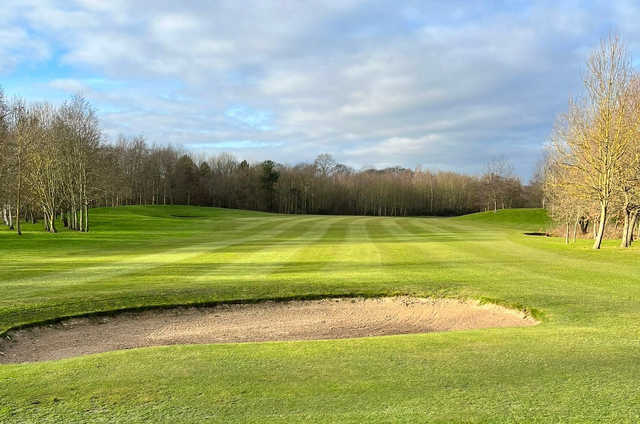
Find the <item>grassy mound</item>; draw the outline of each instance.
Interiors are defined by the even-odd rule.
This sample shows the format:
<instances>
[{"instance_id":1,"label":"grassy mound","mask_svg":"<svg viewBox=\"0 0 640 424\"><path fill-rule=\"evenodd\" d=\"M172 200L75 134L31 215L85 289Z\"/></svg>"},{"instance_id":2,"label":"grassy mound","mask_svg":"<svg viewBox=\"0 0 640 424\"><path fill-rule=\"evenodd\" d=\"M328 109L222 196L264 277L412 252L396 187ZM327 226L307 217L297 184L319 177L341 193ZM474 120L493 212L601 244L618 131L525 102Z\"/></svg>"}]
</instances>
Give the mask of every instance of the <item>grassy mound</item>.
<instances>
[{"instance_id":1,"label":"grassy mound","mask_svg":"<svg viewBox=\"0 0 640 424\"><path fill-rule=\"evenodd\" d=\"M544 229L551 225L551 220L544 209L526 209L504 209L496 211L481 212L454 218L458 221L483 225L497 225L512 228L528 230Z\"/></svg>"}]
</instances>

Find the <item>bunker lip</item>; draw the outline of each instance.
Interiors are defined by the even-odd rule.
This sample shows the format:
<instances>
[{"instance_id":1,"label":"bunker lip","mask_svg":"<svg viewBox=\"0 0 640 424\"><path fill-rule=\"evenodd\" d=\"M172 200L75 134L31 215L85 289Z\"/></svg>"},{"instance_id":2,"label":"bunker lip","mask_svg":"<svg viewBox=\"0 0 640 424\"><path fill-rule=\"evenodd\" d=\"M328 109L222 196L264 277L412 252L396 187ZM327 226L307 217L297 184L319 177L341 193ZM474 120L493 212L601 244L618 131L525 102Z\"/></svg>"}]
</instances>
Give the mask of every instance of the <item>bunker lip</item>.
<instances>
[{"instance_id":1,"label":"bunker lip","mask_svg":"<svg viewBox=\"0 0 640 424\"><path fill-rule=\"evenodd\" d=\"M115 315L67 319L55 324L26 328L9 332L6 339L0 340L0 363L14 363L46 361L117 350L166 345L336 339L488 328L533 326L539 322L522 312L491 304L481 304L475 301L409 297L404 296L376 298L332 298L313 300L235 304L223 304L212 307L189 307L138 312L125 312Z\"/></svg>"}]
</instances>

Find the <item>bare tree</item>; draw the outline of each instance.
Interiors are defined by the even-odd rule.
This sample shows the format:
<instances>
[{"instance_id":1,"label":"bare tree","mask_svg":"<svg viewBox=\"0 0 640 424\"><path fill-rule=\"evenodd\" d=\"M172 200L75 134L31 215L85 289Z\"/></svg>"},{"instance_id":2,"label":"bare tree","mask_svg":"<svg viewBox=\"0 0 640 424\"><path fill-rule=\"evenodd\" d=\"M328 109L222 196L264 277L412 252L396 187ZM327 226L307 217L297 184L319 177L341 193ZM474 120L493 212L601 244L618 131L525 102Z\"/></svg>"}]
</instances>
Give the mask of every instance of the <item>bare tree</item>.
<instances>
[{"instance_id":1,"label":"bare tree","mask_svg":"<svg viewBox=\"0 0 640 424\"><path fill-rule=\"evenodd\" d=\"M35 195L43 213L45 230L52 233L58 232L55 225L56 215L60 206L61 196L59 185L62 175L60 140L59 128L55 125L56 121L56 110L48 103L33 105L28 112L33 138L33 147L29 153L29 167L28 182Z\"/></svg>"},{"instance_id":2,"label":"bare tree","mask_svg":"<svg viewBox=\"0 0 640 424\"><path fill-rule=\"evenodd\" d=\"M60 142L60 153L65 157L61 162L63 168L61 184L65 191L64 195L69 211L70 227L75 230L85 232L89 231L89 210L91 182L95 160L101 136L95 112L84 98L79 96L74 96L69 102L65 102L60 108L56 116L57 135L62 138Z\"/></svg>"},{"instance_id":3,"label":"bare tree","mask_svg":"<svg viewBox=\"0 0 640 424\"><path fill-rule=\"evenodd\" d=\"M640 76L636 74L632 79L628 90L623 101L628 102L627 113L623 130L629 141L629 145L616 175L617 187L621 197L621 209L624 222L622 234L621 247L630 247L633 240L632 234L637 221L640 210Z\"/></svg>"},{"instance_id":4,"label":"bare tree","mask_svg":"<svg viewBox=\"0 0 640 424\"><path fill-rule=\"evenodd\" d=\"M552 147L557 166L571 169L570 174L576 176L571 180L583 193L599 204L599 223L593 248L600 249L611 204L615 195L616 179L623 161L624 156L628 153L630 144L629 134L625 127L625 120L629 114L629 102L625 101L629 89L632 70L627 49L618 37L611 36L600 45L587 62L587 74L584 81L586 92L584 99L570 102L569 112L561 118L552 138Z\"/></svg>"},{"instance_id":5,"label":"bare tree","mask_svg":"<svg viewBox=\"0 0 640 424\"><path fill-rule=\"evenodd\" d=\"M334 170L336 163L335 159L329 154L325 153L320 155L314 160L314 165L320 175L325 177L331 175Z\"/></svg>"},{"instance_id":6,"label":"bare tree","mask_svg":"<svg viewBox=\"0 0 640 424\"><path fill-rule=\"evenodd\" d=\"M486 170L483 176L483 181L486 187L486 192L488 196L487 203L487 209L493 208L495 213L499 205L503 210L508 203L507 199L511 199L512 188L515 184L515 178L513 172L513 165L504 157L498 157L491 160L486 166Z\"/></svg>"}]
</instances>

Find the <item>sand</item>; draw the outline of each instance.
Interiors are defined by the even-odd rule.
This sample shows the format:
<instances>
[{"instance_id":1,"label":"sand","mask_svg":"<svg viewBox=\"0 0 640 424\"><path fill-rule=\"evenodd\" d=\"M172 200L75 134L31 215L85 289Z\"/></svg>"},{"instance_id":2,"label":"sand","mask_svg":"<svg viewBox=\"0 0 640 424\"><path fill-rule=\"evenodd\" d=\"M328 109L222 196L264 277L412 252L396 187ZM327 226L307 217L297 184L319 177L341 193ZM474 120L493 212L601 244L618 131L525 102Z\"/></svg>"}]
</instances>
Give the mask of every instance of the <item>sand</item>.
<instances>
[{"instance_id":1,"label":"sand","mask_svg":"<svg viewBox=\"0 0 640 424\"><path fill-rule=\"evenodd\" d=\"M68 319L56 324L33 327L9 332L8 338L0 339L0 363L17 363L53 360L116 350L165 345L335 339L487 328L528 326L537 325L537 321L521 312L494 305L481 305L476 302L447 299L431 299L408 297L371 298L349 298L245 304L229 304L212 307L190 307L120 313L116 315Z\"/></svg>"}]
</instances>

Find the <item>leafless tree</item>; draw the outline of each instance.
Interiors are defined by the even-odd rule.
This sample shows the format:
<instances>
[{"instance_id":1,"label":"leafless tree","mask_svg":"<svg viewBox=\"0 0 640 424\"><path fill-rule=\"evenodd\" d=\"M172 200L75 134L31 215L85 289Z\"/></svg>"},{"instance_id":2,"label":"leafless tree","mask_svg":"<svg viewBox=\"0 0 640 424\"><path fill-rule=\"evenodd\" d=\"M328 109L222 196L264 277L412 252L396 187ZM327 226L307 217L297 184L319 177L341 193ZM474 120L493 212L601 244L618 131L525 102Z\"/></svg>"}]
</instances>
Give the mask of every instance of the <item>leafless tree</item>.
<instances>
[{"instance_id":1,"label":"leafless tree","mask_svg":"<svg viewBox=\"0 0 640 424\"><path fill-rule=\"evenodd\" d=\"M584 80L586 93L583 99L570 101L569 111L562 116L552 138L552 148L558 168L571 169L567 173L573 176L572 182L581 193L599 204L599 222L593 247L598 250L601 245L611 205L616 194L616 181L625 157L629 152L632 141L629 137L626 120L630 114L628 96L632 74L632 70L627 49L618 37L612 36L602 42L598 49L592 54L587 63L587 73Z\"/></svg>"}]
</instances>

